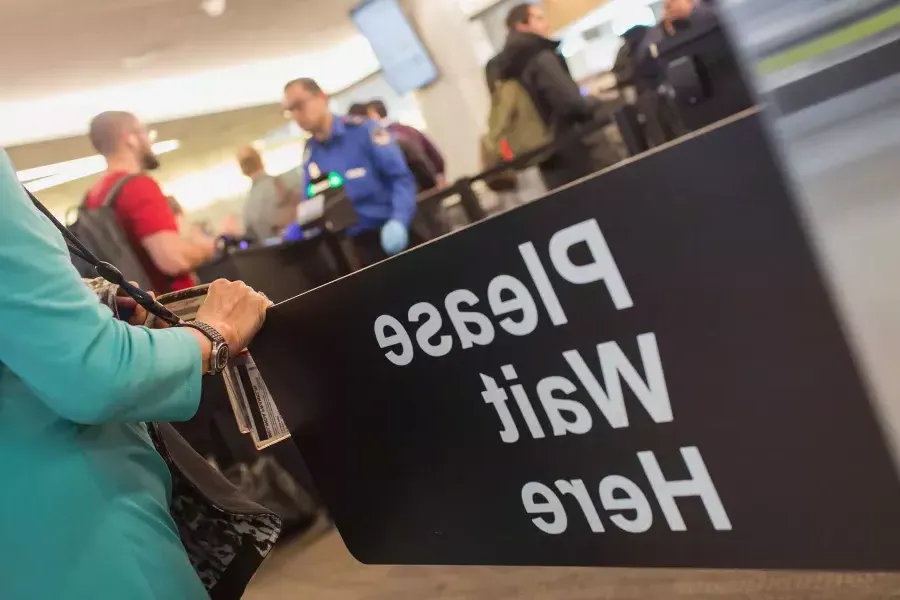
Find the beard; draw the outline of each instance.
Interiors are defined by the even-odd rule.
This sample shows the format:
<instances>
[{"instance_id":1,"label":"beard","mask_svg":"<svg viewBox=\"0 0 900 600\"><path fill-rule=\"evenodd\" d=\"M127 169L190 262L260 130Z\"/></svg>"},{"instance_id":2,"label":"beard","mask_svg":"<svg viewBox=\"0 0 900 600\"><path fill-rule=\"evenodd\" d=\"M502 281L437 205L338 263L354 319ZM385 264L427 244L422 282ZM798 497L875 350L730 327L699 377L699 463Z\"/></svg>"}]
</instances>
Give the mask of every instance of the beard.
<instances>
[{"instance_id":1,"label":"beard","mask_svg":"<svg viewBox=\"0 0 900 600\"><path fill-rule=\"evenodd\" d=\"M141 158L141 162L143 170L147 171L151 171L155 170L160 167L160 162L158 157L152 152L146 152Z\"/></svg>"}]
</instances>

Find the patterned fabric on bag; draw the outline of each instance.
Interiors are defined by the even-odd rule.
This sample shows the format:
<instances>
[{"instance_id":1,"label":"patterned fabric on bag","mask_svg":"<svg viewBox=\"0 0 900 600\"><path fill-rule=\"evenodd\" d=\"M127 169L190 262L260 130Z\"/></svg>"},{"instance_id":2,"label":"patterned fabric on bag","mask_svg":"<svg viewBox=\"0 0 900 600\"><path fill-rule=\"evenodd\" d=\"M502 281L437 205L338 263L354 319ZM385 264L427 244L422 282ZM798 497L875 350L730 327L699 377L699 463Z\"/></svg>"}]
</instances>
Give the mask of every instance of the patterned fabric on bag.
<instances>
[{"instance_id":1,"label":"patterned fabric on bag","mask_svg":"<svg viewBox=\"0 0 900 600\"><path fill-rule=\"evenodd\" d=\"M166 449L157 425L152 423L148 427L154 445L168 464L172 475L172 502L170 508L172 516L178 528L180 537L192 564L207 590L212 590L245 544L251 544L261 559L266 557L273 547L282 528L282 519L273 513L243 514L231 512L217 506L190 482L174 462Z\"/></svg>"}]
</instances>

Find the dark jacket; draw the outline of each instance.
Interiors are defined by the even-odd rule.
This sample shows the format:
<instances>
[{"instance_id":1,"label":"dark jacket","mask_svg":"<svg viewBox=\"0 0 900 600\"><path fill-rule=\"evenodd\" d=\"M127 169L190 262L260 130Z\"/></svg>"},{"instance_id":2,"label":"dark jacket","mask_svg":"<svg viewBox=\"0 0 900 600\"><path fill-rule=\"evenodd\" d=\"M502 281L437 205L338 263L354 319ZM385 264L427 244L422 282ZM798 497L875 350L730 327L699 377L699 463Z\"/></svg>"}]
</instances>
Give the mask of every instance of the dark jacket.
<instances>
[{"instance_id":1,"label":"dark jacket","mask_svg":"<svg viewBox=\"0 0 900 600\"><path fill-rule=\"evenodd\" d=\"M405 139L412 143L430 162L433 166L435 175L443 175L445 172L445 162L443 156L427 136L417 129L413 127L395 122L387 124L386 129L392 133L398 140Z\"/></svg>"},{"instance_id":2,"label":"dark jacket","mask_svg":"<svg viewBox=\"0 0 900 600\"><path fill-rule=\"evenodd\" d=\"M395 134L395 140L402 152L405 160L416 181L417 192L421 192L436 187L437 183L436 177L437 173L436 168L428 157L420 147L408 138Z\"/></svg>"},{"instance_id":3,"label":"dark jacket","mask_svg":"<svg viewBox=\"0 0 900 600\"><path fill-rule=\"evenodd\" d=\"M556 144L556 152L541 164L542 175L549 189L588 175L619 160L602 129L595 127L600 124L600 104L597 100L582 96L579 87L572 77L565 60L559 52L559 42L534 34L515 31L511 33L503 50L485 67L489 85L495 80L515 79L521 84L531 98L539 114L552 131Z\"/></svg>"},{"instance_id":4,"label":"dark jacket","mask_svg":"<svg viewBox=\"0 0 900 600\"><path fill-rule=\"evenodd\" d=\"M594 116L596 104L582 95L578 86L572 77L564 58L558 51L560 43L535 34L515 31L511 33L504 48L496 58L489 62L487 69L489 80L495 75L500 79L515 79L520 82L531 97L539 113L546 123L558 133L570 129L573 124L591 120Z\"/></svg>"},{"instance_id":5,"label":"dark jacket","mask_svg":"<svg viewBox=\"0 0 900 600\"><path fill-rule=\"evenodd\" d=\"M655 42L656 29L645 26L634 26L622 35L623 45L617 55L613 69L619 85L624 86L633 85L639 93L656 89L660 82L662 75L658 64L649 51L649 43Z\"/></svg>"}]
</instances>

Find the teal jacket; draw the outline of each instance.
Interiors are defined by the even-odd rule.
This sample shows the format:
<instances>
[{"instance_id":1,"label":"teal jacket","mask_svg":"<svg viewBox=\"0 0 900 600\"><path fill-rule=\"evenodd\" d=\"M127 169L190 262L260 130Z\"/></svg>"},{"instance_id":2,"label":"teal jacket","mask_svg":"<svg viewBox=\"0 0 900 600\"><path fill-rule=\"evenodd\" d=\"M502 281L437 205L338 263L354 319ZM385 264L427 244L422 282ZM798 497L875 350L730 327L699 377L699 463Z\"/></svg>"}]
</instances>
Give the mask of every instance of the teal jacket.
<instances>
[{"instance_id":1,"label":"teal jacket","mask_svg":"<svg viewBox=\"0 0 900 600\"><path fill-rule=\"evenodd\" d=\"M22 191L8 157L0 149L0 541L0 597L4 600L194 600L208 597L189 562L168 510L172 482L165 463L153 448L143 421L183 421L195 414L201 395L201 359L199 343L189 332L179 329L152 331L118 322L87 288L71 265L61 236Z\"/></svg>"}]
</instances>

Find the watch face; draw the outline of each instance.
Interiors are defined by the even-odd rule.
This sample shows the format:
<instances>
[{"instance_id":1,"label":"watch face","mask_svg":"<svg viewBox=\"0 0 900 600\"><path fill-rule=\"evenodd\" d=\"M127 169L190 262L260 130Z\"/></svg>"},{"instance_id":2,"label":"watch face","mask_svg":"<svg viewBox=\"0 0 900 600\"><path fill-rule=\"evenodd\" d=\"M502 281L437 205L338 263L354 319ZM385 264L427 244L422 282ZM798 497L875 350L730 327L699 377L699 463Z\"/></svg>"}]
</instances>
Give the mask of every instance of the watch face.
<instances>
[{"instance_id":1,"label":"watch face","mask_svg":"<svg viewBox=\"0 0 900 600\"><path fill-rule=\"evenodd\" d=\"M227 344L220 344L216 350L214 360L214 367L217 373L225 370L229 359L229 352Z\"/></svg>"}]
</instances>

